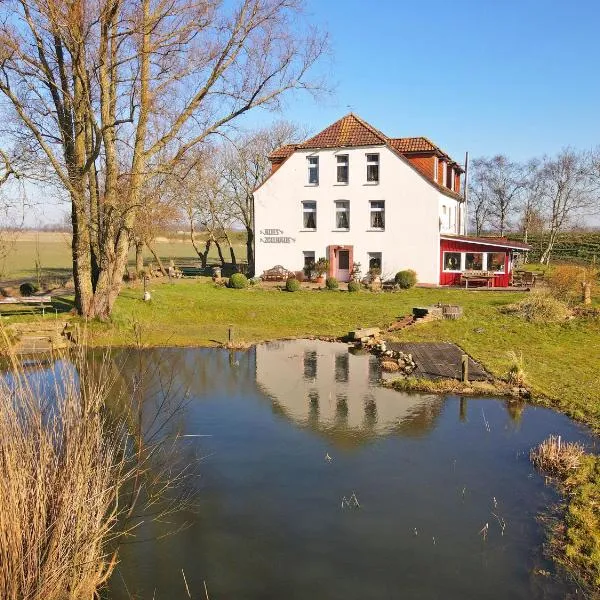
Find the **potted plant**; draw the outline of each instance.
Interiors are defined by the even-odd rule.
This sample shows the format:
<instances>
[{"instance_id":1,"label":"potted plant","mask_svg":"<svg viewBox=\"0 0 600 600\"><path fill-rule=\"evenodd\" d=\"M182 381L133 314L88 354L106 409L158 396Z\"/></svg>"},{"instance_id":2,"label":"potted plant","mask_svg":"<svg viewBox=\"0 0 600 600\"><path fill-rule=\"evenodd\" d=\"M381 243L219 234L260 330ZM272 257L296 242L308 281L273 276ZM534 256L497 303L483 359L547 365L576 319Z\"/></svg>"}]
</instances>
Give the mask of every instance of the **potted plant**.
<instances>
[{"instance_id":1,"label":"potted plant","mask_svg":"<svg viewBox=\"0 0 600 600\"><path fill-rule=\"evenodd\" d=\"M317 283L323 283L325 279L325 273L327 273L329 268L329 261L325 257L321 257L315 264L316 280Z\"/></svg>"},{"instance_id":2,"label":"potted plant","mask_svg":"<svg viewBox=\"0 0 600 600\"><path fill-rule=\"evenodd\" d=\"M350 279L351 281L360 282L362 278L361 264L358 262L354 262L352 268L350 275Z\"/></svg>"},{"instance_id":3,"label":"potted plant","mask_svg":"<svg viewBox=\"0 0 600 600\"><path fill-rule=\"evenodd\" d=\"M312 281L315 277L316 273L315 262L311 260L304 266L303 271L305 276L308 281Z\"/></svg>"},{"instance_id":4,"label":"potted plant","mask_svg":"<svg viewBox=\"0 0 600 600\"><path fill-rule=\"evenodd\" d=\"M381 276L381 267L371 267L369 270L369 278L371 291L379 291L382 289Z\"/></svg>"}]
</instances>

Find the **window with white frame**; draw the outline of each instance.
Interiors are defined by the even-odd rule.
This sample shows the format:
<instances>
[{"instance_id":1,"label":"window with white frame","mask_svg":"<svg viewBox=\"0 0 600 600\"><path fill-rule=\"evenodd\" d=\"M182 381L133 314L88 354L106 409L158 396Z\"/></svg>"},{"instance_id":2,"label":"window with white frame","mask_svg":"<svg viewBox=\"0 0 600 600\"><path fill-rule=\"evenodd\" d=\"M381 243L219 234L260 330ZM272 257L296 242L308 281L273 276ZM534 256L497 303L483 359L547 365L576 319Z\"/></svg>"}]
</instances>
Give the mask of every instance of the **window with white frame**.
<instances>
[{"instance_id":1,"label":"window with white frame","mask_svg":"<svg viewBox=\"0 0 600 600\"><path fill-rule=\"evenodd\" d=\"M307 157L308 165L308 183L312 185L318 185L319 181L319 158L316 156Z\"/></svg>"},{"instance_id":2,"label":"window with white frame","mask_svg":"<svg viewBox=\"0 0 600 600\"><path fill-rule=\"evenodd\" d=\"M503 274L505 271L505 252L488 252L487 255L487 270L492 271L496 273Z\"/></svg>"},{"instance_id":3,"label":"window with white frame","mask_svg":"<svg viewBox=\"0 0 600 600\"><path fill-rule=\"evenodd\" d=\"M434 156L433 167L433 178L436 183L438 180L438 178L439 160L437 156Z\"/></svg>"},{"instance_id":4,"label":"window with white frame","mask_svg":"<svg viewBox=\"0 0 600 600\"><path fill-rule=\"evenodd\" d=\"M382 265L382 252L368 252L368 266L369 270L374 269L379 269L381 273Z\"/></svg>"},{"instance_id":5,"label":"window with white frame","mask_svg":"<svg viewBox=\"0 0 600 600\"><path fill-rule=\"evenodd\" d=\"M450 186L452 191L456 190L455 189L455 172L454 167L452 167L450 172L451 176Z\"/></svg>"},{"instance_id":6,"label":"window with white frame","mask_svg":"<svg viewBox=\"0 0 600 600\"><path fill-rule=\"evenodd\" d=\"M350 212L349 201L335 201L336 219L336 229L348 230L350 227Z\"/></svg>"},{"instance_id":7,"label":"window with white frame","mask_svg":"<svg viewBox=\"0 0 600 600\"><path fill-rule=\"evenodd\" d=\"M309 230L316 230L317 226L316 201L302 201L303 221L303 228Z\"/></svg>"},{"instance_id":8,"label":"window with white frame","mask_svg":"<svg viewBox=\"0 0 600 600\"><path fill-rule=\"evenodd\" d=\"M442 185L445 186L447 185L447 170L446 163L445 161L441 161L442 175Z\"/></svg>"},{"instance_id":9,"label":"window with white frame","mask_svg":"<svg viewBox=\"0 0 600 600\"><path fill-rule=\"evenodd\" d=\"M349 179L349 155L345 154L343 155L337 155L337 183L348 183Z\"/></svg>"},{"instance_id":10,"label":"window with white frame","mask_svg":"<svg viewBox=\"0 0 600 600\"><path fill-rule=\"evenodd\" d=\"M443 257L443 270L447 272L459 272L461 269L461 252L444 252Z\"/></svg>"},{"instance_id":11,"label":"window with white frame","mask_svg":"<svg viewBox=\"0 0 600 600\"><path fill-rule=\"evenodd\" d=\"M371 229L383 230L385 227L385 201L370 201L370 225Z\"/></svg>"},{"instance_id":12,"label":"window with white frame","mask_svg":"<svg viewBox=\"0 0 600 600\"><path fill-rule=\"evenodd\" d=\"M478 271L483 270L483 253L477 252L471 253L467 252L465 255L465 270L476 270Z\"/></svg>"},{"instance_id":13,"label":"window with white frame","mask_svg":"<svg viewBox=\"0 0 600 600\"><path fill-rule=\"evenodd\" d=\"M314 268L315 262L315 251L303 251L303 267L306 273L307 272Z\"/></svg>"},{"instance_id":14,"label":"window with white frame","mask_svg":"<svg viewBox=\"0 0 600 600\"><path fill-rule=\"evenodd\" d=\"M374 183L379 182L379 154L366 154L367 168L367 182Z\"/></svg>"}]
</instances>

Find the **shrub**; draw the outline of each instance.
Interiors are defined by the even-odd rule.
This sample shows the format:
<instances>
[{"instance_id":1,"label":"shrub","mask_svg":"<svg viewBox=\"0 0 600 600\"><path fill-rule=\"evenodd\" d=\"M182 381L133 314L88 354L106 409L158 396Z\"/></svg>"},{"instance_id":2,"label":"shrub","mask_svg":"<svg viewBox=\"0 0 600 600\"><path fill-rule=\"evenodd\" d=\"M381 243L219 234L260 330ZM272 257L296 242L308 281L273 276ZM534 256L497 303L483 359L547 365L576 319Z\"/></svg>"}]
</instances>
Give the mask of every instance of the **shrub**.
<instances>
[{"instance_id":1,"label":"shrub","mask_svg":"<svg viewBox=\"0 0 600 600\"><path fill-rule=\"evenodd\" d=\"M502 307L502 312L515 314L527 321L537 323L546 323L561 322L566 320L571 316L571 312L568 306L563 302L547 294L541 293L532 293L520 302Z\"/></svg>"},{"instance_id":2,"label":"shrub","mask_svg":"<svg viewBox=\"0 0 600 600\"><path fill-rule=\"evenodd\" d=\"M249 279L248 282L250 286L254 286L260 283L261 279L258 277L253 277Z\"/></svg>"},{"instance_id":3,"label":"shrub","mask_svg":"<svg viewBox=\"0 0 600 600\"><path fill-rule=\"evenodd\" d=\"M395 283L402 289L408 289L413 287L417 282L417 275L415 271L410 269L408 270L399 271L395 276Z\"/></svg>"},{"instance_id":4,"label":"shrub","mask_svg":"<svg viewBox=\"0 0 600 600\"><path fill-rule=\"evenodd\" d=\"M582 284L587 281L592 283L592 294L597 290L593 288L598 286L598 271L592 267L582 267L574 265L560 265L553 268L548 274L546 278L549 292L553 297L572 305L579 303L582 299Z\"/></svg>"},{"instance_id":5,"label":"shrub","mask_svg":"<svg viewBox=\"0 0 600 600\"><path fill-rule=\"evenodd\" d=\"M31 296L37 292L38 290L37 286L30 282L26 282L22 284L21 284L19 288L21 296Z\"/></svg>"},{"instance_id":6,"label":"shrub","mask_svg":"<svg viewBox=\"0 0 600 600\"><path fill-rule=\"evenodd\" d=\"M522 353L518 354L512 350L508 354L510 364L508 372L508 382L517 386L521 386L525 385L525 372L523 366L524 362Z\"/></svg>"},{"instance_id":7,"label":"shrub","mask_svg":"<svg viewBox=\"0 0 600 600\"><path fill-rule=\"evenodd\" d=\"M300 290L300 282L295 278L291 277L287 279L286 284L286 290L289 292L295 292L299 290Z\"/></svg>"},{"instance_id":8,"label":"shrub","mask_svg":"<svg viewBox=\"0 0 600 600\"><path fill-rule=\"evenodd\" d=\"M244 274L240 273L235 273L230 276L229 282L229 287L233 289L244 289L248 287L248 279Z\"/></svg>"},{"instance_id":9,"label":"shrub","mask_svg":"<svg viewBox=\"0 0 600 600\"><path fill-rule=\"evenodd\" d=\"M360 282L358 281L353 280L348 283L348 291L351 292L356 292L360 291L361 287Z\"/></svg>"},{"instance_id":10,"label":"shrub","mask_svg":"<svg viewBox=\"0 0 600 600\"><path fill-rule=\"evenodd\" d=\"M314 269L318 276L322 276L328 271L329 267L329 260L328 260L324 257L320 257L316 263Z\"/></svg>"},{"instance_id":11,"label":"shrub","mask_svg":"<svg viewBox=\"0 0 600 600\"><path fill-rule=\"evenodd\" d=\"M326 285L327 289L332 290L336 290L339 288L339 284L336 278L334 277L328 277L326 280Z\"/></svg>"}]
</instances>

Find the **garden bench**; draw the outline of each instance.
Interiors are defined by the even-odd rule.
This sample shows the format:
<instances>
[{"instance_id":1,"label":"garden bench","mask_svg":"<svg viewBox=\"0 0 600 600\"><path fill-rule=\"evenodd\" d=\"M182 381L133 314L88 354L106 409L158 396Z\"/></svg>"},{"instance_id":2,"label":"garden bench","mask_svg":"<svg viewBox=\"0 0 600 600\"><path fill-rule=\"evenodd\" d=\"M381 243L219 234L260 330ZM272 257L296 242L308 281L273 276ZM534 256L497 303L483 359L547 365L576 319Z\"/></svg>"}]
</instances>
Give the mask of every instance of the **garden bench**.
<instances>
[{"instance_id":1,"label":"garden bench","mask_svg":"<svg viewBox=\"0 0 600 600\"><path fill-rule=\"evenodd\" d=\"M484 283L488 287L494 287L494 280L495 276L494 272L489 271L477 270L468 270L461 273L461 285L464 281L465 285L465 289L469 287L469 282L476 283Z\"/></svg>"},{"instance_id":2,"label":"garden bench","mask_svg":"<svg viewBox=\"0 0 600 600\"><path fill-rule=\"evenodd\" d=\"M3 305L10 305L12 306L20 304L27 305L39 306L42 310L42 314L45 315L45 309L47 305L52 306L52 298L49 294L44 296L35 296L13 297L0 298L0 307Z\"/></svg>"},{"instance_id":3,"label":"garden bench","mask_svg":"<svg viewBox=\"0 0 600 600\"><path fill-rule=\"evenodd\" d=\"M264 271L260 278L264 281L284 281L295 274L293 272L286 269L282 265L277 265L272 268Z\"/></svg>"}]
</instances>

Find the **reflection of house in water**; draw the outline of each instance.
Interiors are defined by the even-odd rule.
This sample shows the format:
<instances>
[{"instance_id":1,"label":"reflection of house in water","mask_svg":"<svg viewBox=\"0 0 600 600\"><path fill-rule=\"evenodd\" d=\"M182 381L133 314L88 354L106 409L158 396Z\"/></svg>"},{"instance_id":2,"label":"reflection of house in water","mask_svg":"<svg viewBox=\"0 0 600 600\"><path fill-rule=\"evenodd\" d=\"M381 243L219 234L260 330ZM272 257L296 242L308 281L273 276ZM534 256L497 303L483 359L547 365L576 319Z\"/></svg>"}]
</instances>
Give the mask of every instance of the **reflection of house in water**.
<instances>
[{"instance_id":1,"label":"reflection of house in water","mask_svg":"<svg viewBox=\"0 0 600 600\"><path fill-rule=\"evenodd\" d=\"M258 386L273 399L275 408L297 423L333 437L340 441L358 443L376 436L398 433L405 435L418 435L430 429L441 408L442 400L436 396L410 395L374 385L380 380L380 370L376 358L370 355L351 355L345 345L311 340L296 340L256 346L256 377Z\"/></svg>"}]
</instances>

